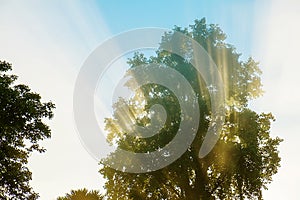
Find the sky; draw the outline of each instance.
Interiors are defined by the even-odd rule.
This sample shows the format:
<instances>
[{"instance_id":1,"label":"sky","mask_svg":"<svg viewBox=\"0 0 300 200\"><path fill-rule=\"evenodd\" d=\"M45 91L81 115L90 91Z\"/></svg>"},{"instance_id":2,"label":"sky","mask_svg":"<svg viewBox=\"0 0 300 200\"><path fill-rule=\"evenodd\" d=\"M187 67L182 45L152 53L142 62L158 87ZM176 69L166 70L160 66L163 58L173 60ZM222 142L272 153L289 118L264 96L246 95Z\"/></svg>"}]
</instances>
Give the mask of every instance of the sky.
<instances>
[{"instance_id":1,"label":"sky","mask_svg":"<svg viewBox=\"0 0 300 200\"><path fill-rule=\"evenodd\" d=\"M76 188L101 189L104 183L98 172L99 168L97 162L92 158L81 144L74 121L73 112L73 93L76 78L83 63L90 53L104 41L122 32L137 28L150 27L172 28L176 25L186 27L196 19L206 18L208 23L218 24L227 35L227 42L233 44L244 59L251 55L259 62L263 73L262 78L265 94L259 99L251 102L251 107L259 112L272 112L277 120L272 124L271 135L282 137L284 141L279 147L282 160L280 169L269 186L269 190L264 192L265 199L300 199L297 184L300 177L298 170L300 166L300 158L298 154L298 143L300 136L297 132L300 123L299 112L300 95L298 86L300 86L298 56L300 41L300 4L296 0L252 1L248 0L242 1L235 0L223 1L198 1L194 0L177 2L169 0L161 1L77 1L65 0L43 1L31 0L27 1L7 0L0 0L0 60L5 60L13 64L13 73L19 76L18 82L28 84L33 91L40 93L44 101L52 101L56 104L55 117L48 123L52 130L52 139L41 142L48 151L43 154L34 153L30 158L29 167L33 173L32 187L40 194L42 200L51 200Z\"/></svg>"}]
</instances>

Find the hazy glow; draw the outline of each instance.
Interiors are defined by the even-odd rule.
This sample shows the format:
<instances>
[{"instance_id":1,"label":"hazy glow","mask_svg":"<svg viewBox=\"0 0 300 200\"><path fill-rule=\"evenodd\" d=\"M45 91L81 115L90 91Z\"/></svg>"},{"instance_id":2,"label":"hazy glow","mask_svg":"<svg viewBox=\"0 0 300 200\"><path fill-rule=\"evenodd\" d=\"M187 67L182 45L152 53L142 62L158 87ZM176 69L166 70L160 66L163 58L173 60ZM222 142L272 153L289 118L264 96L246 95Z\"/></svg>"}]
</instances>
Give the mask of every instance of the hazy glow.
<instances>
[{"instance_id":1,"label":"hazy glow","mask_svg":"<svg viewBox=\"0 0 300 200\"><path fill-rule=\"evenodd\" d=\"M55 117L49 124L52 130L52 139L42 142L48 151L44 154L34 154L30 159L29 167L33 173L33 180L31 184L36 191L40 193L41 199L53 199L68 192L73 189L86 187L90 189L100 189L103 183L98 172L99 167L81 145L74 126L73 117L73 89L76 77L79 69L89 53L104 39L110 35L105 25L99 12L93 2L89 1L89 4L82 5L78 2L72 1L57 1L56 3L31 1L22 2L16 1L7 1L1 2L0 11L0 52L1 58L13 64L13 73L19 75L19 82L27 84L31 87L33 91L40 93L44 101L51 100L56 104Z\"/></svg>"},{"instance_id":2,"label":"hazy glow","mask_svg":"<svg viewBox=\"0 0 300 200\"><path fill-rule=\"evenodd\" d=\"M300 83L299 78L300 71L298 59L299 59L300 33L300 26L299 22L300 16L300 3L297 1L277 1L272 2L269 10L261 10L264 15L257 18L255 34L257 36L254 41L253 50L255 57L261 64L263 72L263 81L265 93L263 97L254 102L256 110L264 112L272 112L277 120L273 125L271 131L272 135L282 137L284 140L280 147L280 155L282 158L281 167L278 174L274 176L274 180L270 186L268 191L264 192L265 199L300 199L300 195L298 189L300 176L299 174L300 158L298 154L300 137L298 133L300 120L299 116L300 110L299 106L300 98L299 87Z\"/></svg>"},{"instance_id":3,"label":"hazy glow","mask_svg":"<svg viewBox=\"0 0 300 200\"><path fill-rule=\"evenodd\" d=\"M271 185L269 191L264 192L265 199L300 199L298 187L300 161L298 145L300 138L298 131L300 122L299 117L300 110L299 106L300 98L299 88L300 82L299 76L300 70L298 62L300 42L300 7L297 0L256 1L256 19L249 19L249 12L245 12L244 4L240 4L233 1L215 4L202 2L197 5L193 2L185 3L183 7L175 8L176 12L164 13L158 11L150 14L140 9L135 9L140 15L135 15L127 10L127 15L122 18L115 18L103 20L101 10L97 9L96 0L85 4L80 1L54 1L42 2L31 0L25 2L17 1L0 1L0 59L13 63L14 68L13 72L19 76L19 81L28 85L35 91L41 94L44 100L52 100L56 103L55 117L49 124L52 130L52 139L43 143L47 150L46 154L35 154L31 157L29 166L33 174L32 185L44 200L51 199L77 188L100 189L103 183L98 172L99 167L82 146L76 132L73 120L72 102L75 79L82 64L88 55L105 39L112 36L107 27L108 25L118 31L128 28L136 28L148 26L162 26L169 29L175 24L186 26L196 18L207 17L209 23L218 23L231 40L236 45L239 52L249 52L249 45L253 47L251 54L262 65L265 96L254 102L255 109L262 112L273 112L277 120L272 127L272 134L280 136L285 140L280 147L282 160L282 166ZM252 24L245 23L244 19L254 20L253 41L244 41L244 37ZM122 8L117 5L112 5L109 11L112 16L118 16ZM96 103L96 108L108 114L111 110L104 110L107 106ZM183 9L183 13L173 16L177 12ZM156 2L152 4L152 9L157 8ZM137 6L128 4L127 8ZM125 19L136 19L133 22ZM108 82L116 78L112 77Z\"/></svg>"}]
</instances>

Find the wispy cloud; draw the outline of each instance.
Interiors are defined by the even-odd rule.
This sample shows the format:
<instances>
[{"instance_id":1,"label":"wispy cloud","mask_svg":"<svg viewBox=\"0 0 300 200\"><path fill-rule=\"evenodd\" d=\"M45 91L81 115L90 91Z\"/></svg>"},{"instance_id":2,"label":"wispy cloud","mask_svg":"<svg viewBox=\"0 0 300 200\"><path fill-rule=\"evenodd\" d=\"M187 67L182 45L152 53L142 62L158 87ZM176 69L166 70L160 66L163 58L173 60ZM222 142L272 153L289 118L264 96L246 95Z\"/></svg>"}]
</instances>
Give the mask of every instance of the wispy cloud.
<instances>
[{"instance_id":1,"label":"wispy cloud","mask_svg":"<svg viewBox=\"0 0 300 200\"><path fill-rule=\"evenodd\" d=\"M49 2L29 1L24 2L16 1L4 1L0 7L0 58L12 63L14 67L13 72L19 76L19 81L28 85L36 92L40 93L44 101L53 100L57 107L55 111L55 118L49 123L52 130L52 139L47 141L43 142L48 151L42 155L35 154L31 157L29 165L33 173L33 178L32 185L37 192L39 192L43 199L51 199L63 194L71 189L75 189L79 187L84 187L100 189L100 180L97 163L88 154L81 145L77 136L73 120L73 88L78 71L89 53L102 41L110 34L99 12L93 2L83 4L79 1L53 1Z\"/></svg>"}]
</instances>

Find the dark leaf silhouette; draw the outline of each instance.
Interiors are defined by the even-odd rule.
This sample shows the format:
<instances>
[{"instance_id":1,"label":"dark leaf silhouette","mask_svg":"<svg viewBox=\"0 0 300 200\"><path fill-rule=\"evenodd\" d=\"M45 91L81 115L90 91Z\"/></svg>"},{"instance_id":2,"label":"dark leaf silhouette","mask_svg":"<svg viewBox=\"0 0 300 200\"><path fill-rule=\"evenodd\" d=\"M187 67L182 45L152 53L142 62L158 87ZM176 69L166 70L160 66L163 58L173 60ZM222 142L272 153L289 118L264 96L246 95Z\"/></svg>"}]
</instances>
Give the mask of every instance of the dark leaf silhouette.
<instances>
[{"instance_id":1,"label":"dark leaf silhouette","mask_svg":"<svg viewBox=\"0 0 300 200\"><path fill-rule=\"evenodd\" d=\"M12 67L11 64L4 61L0 61L0 115L0 197L2 199L36 199L39 195L33 191L29 184L31 177L31 173L26 165L31 152L35 151L44 152L44 148L40 146L38 142L42 140L50 137L50 129L42 120L46 118L50 119L53 116L52 111L54 108L54 104L50 102L42 104L40 95L36 93L31 92L28 86L14 83L18 76L8 74Z\"/></svg>"}]
</instances>

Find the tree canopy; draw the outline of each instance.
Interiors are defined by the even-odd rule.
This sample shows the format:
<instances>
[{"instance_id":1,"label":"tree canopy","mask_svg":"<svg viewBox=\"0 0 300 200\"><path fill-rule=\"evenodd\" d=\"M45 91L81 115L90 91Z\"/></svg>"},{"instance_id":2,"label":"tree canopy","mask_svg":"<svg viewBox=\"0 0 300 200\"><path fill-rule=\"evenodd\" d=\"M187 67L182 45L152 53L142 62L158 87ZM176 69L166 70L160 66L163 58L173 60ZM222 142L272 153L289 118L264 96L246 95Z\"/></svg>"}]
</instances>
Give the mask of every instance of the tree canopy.
<instances>
[{"instance_id":1,"label":"tree canopy","mask_svg":"<svg viewBox=\"0 0 300 200\"><path fill-rule=\"evenodd\" d=\"M31 92L28 86L21 84L14 84L18 76L9 74L9 72L12 68L11 64L4 61L0 61L0 108L1 112L0 117L0 199L16 199L20 200L25 199L37 199L38 194L34 192L29 184L31 177L31 173L26 165L31 152L35 151L44 153L45 149L39 145L39 141L50 137L51 133L49 128L42 120L46 118L50 119L53 115L52 111L55 107L53 103L49 102L45 103L41 103L41 97L38 93Z\"/></svg>"},{"instance_id":2,"label":"tree canopy","mask_svg":"<svg viewBox=\"0 0 300 200\"><path fill-rule=\"evenodd\" d=\"M103 198L99 191L95 190L88 191L85 187L84 189L72 190L71 191L71 192L66 194L64 197L58 197L57 200L102 200Z\"/></svg>"},{"instance_id":3,"label":"tree canopy","mask_svg":"<svg viewBox=\"0 0 300 200\"><path fill-rule=\"evenodd\" d=\"M196 21L187 28L175 27L174 31L178 31L194 39L205 49L216 64L224 82L226 109L226 116L221 135L217 143L211 152L203 158L198 157L200 148L209 125L211 112L209 97L209 88L193 67L187 58L193 53L188 44L182 43L182 50L187 57L182 57L159 48L155 55L148 58L142 54L136 53L128 62L132 70L141 66L141 64L162 63L180 72L189 82L196 94L200 110L199 128L192 144L181 157L171 164L161 169L147 173L129 173L116 170L104 164L106 159L102 159L100 172L106 180L105 186L107 199L111 200L118 199L122 200L159 199L247 199L262 199L262 192L272 180L272 176L276 173L280 165L280 160L278 147L282 139L270 137L270 126L274 118L271 113L257 113L249 108L248 104L250 100L260 97L263 93L260 76L262 72L259 68L259 64L251 57L246 60L241 60L241 54L237 53L235 47L225 42L226 36L218 26L213 24L207 24L204 18ZM177 98L169 89L154 83L143 86L137 90L134 97L127 101L121 99L115 104L113 117L106 119L106 129L109 133L107 139L111 144L115 144L120 148L134 152L145 152L157 150L171 141L178 129L180 121L180 110ZM163 106L167 113L166 123L159 133L148 138L133 137L121 127L131 119L143 127L149 125L149 108L156 103ZM160 45L172 44L174 32L168 32L163 36ZM124 106L128 106L131 112L127 113L123 111ZM127 86L131 88L130 79ZM192 101L190 98L185 101Z\"/></svg>"}]
</instances>

